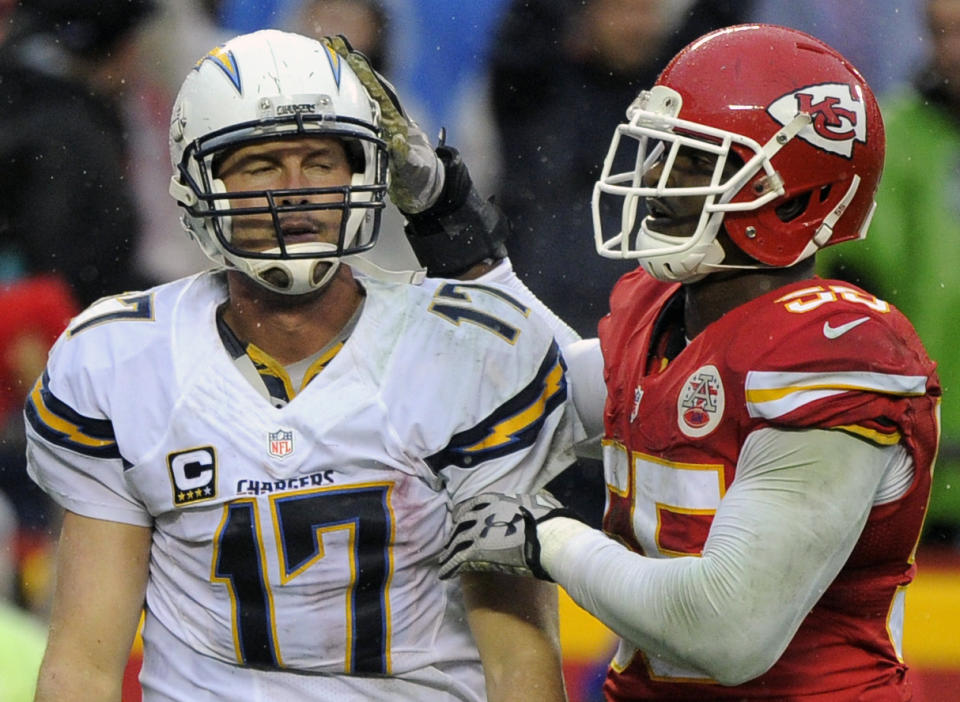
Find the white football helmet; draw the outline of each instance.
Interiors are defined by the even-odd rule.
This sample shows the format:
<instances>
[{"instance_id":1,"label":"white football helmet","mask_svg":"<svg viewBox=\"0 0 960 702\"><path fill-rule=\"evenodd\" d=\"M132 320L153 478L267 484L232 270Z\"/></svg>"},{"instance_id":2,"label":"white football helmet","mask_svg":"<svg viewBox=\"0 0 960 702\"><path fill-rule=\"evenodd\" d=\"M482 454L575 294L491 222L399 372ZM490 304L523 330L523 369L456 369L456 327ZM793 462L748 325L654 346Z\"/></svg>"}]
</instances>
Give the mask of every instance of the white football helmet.
<instances>
[{"instance_id":1,"label":"white football helmet","mask_svg":"<svg viewBox=\"0 0 960 702\"><path fill-rule=\"evenodd\" d=\"M376 243L387 186L387 153L379 131L380 111L348 64L317 40L276 30L263 30L235 38L214 49L198 61L185 80L174 105L170 128L170 148L174 171L169 192L185 210L182 221L187 232L215 263L240 270L260 285L278 293L298 295L322 288L332 278L342 258L369 250ZM350 185L342 187L279 189L241 193L256 206L235 207L229 202L239 194L228 192L214 170L220 156L241 145L296 136L337 137L343 141L354 170ZM284 243L280 217L286 213L332 209L342 210L338 243ZM271 214L276 235L276 247L263 251L250 251L231 244L233 216Z\"/></svg>"}]
</instances>

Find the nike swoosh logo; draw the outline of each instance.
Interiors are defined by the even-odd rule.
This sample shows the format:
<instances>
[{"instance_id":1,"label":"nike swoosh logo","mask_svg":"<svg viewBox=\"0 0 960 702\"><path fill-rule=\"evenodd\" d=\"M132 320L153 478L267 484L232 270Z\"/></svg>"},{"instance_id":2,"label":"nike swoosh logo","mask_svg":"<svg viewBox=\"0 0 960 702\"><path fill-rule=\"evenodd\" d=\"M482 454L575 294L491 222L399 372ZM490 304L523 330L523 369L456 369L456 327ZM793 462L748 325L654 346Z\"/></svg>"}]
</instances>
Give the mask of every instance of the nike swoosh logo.
<instances>
[{"instance_id":1,"label":"nike swoosh logo","mask_svg":"<svg viewBox=\"0 0 960 702\"><path fill-rule=\"evenodd\" d=\"M870 317L865 316L835 327L831 326L829 322L825 322L823 326L823 333L826 338L831 339L835 339L839 337L865 322L869 321Z\"/></svg>"}]
</instances>

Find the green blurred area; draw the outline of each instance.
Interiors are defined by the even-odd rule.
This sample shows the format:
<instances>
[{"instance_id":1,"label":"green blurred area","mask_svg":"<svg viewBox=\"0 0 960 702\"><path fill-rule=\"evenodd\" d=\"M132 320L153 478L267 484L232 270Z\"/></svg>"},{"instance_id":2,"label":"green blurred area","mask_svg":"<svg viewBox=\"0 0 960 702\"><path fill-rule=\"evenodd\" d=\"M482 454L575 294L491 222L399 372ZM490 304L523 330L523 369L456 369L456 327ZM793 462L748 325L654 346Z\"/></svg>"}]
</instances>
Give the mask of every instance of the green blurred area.
<instances>
[{"instance_id":1,"label":"green blurred area","mask_svg":"<svg viewBox=\"0 0 960 702\"><path fill-rule=\"evenodd\" d=\"M960 378L960 127L944 106L915 92L905 92L883 104L887 141L886 163L877 198L878 206L866 240L829 247L818 254L818 272L823 276L843 279L856 284L896 306L910 318L931 357L936 361L944 393L941 406L942 426L941 452L934 473L933 491L924 538L960 546L960 405L955 394Z\"/></svg>"}]
</instances>

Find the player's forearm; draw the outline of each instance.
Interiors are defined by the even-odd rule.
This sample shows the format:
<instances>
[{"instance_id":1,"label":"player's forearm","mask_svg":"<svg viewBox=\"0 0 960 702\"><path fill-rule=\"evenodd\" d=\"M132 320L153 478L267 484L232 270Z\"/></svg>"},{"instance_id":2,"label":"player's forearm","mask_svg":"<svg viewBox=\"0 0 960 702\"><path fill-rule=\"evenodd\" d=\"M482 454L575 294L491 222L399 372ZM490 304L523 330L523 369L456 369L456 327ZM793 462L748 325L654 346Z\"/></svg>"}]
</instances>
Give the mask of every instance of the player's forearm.
<instances>
[{"instance_id":1,"label":"player's forearm","mask_svg":"<svg viewBox=\"0 0 960 702\"><path fill-rule=\"evenodd\" d=\"M557 617L557 588L552 584L514 576L489 573L468 573L461 577L470 626L480 652L485 676L488 702L519 702L534 699L550 702L559 702L566 699L563 680Z\"/></svg>"},{"instance_id":2,"label":"player's forearm","mask_svg":"<svg viewBox=\"0 0 960 702\"><path fill-rule=\"evenodd\" d=\"M578 603L643 651L696 669L725 684L736 684L759 676L776 662L808 612L839 571L854 546L868 514L889 453L838 432L795 432L770 442L755 441L752 463L731 487L715 517L702 557L648 558L632 552L602 534L571 520L552 519L539 526L542 566Z\"/></svg>"},{"instance_id":3,"label":"player's forearm","mask_svg":"<svg viewBox=\"0 0 960 702\"><path fill-rule=\"evenodd\" d=\"M490 656L486 657L484 664L487 698L489 702L526 702L532 699L545 702L560 702L566 700L562 674L562 662L559 649L541 636L520 636L516 643L523 643L523 649L511 648L513 652L509 660L501 660L499 664L488 664Z\"/></svg>"},{"instance_id":4,"label":"player's forearm","mask_svg":"<svg viewBox=\"0 0 960 702\"><path fill-rule=\"evenodd\" d=\"M40 669L34 702L61 702L68 700L79 702L118 702L121 698L123 668L106 670L93 666L85 658L69 652L61 652L49 646Z\"/></svg>"},{"instance_id":5,"label":"player's forearm","mask_svg":"<svg viewBox=\"0 0 960 702\"><path fill-rule=\"evenodd\" d=\"M756 643L760 639L747 636L751 613L742 612L734 594L729 592L729 582L721 576L719 588L714 581L717 568L696 558L652 559L629 551L620 544L591 529L569 540L561 555L542 560L547 570L581 607L593 614L629 643L651 655L693 668L724 684L735 684L762 674L780 653Z\"/></svg>"},{"instance_id":6,"label":"player's forearm","mask_svg":"<svg viewBox=\"0 0 960 702\"><path fill-rule=\"evenodd\" d=\"M152 532L149 528L90 518L66 511L58 545L57 575L47 648L40 671L37 700L76 700L94 702L119 700L123 674L135 636L144 600L148 571Z\"/></svg>"},{"instance_id":7,"label":"player's forearm","mask_svg":"<svg viewBox=\"0 0 960 702\"><path fill-rule=\"evenodd\" d=\"M526 671L513 670L510 674L504 676L495 681L488 677L486 678L487 702L527 702L533 698L545 702L565 702L567 699L562 679L555 675L541 675L543 660L533 660L529 662L518 661L517 663L528 666ZM555 666L561 666L558 661Z\"/></svg>"}]
</instances>

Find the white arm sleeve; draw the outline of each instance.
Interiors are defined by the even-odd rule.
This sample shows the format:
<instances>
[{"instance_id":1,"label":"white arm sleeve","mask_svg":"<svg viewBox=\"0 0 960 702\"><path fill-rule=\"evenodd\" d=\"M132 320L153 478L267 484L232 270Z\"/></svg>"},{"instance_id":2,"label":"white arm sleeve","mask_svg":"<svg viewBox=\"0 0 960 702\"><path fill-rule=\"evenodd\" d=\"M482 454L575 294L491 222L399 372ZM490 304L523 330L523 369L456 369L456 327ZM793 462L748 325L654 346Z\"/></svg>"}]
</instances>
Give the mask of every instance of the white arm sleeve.
<instances>
[{"instance_id":1,"label":"white arm sleeve","mask_svg":"<svg viewBox=\"0 0 960 702\"><path fill-rule=\"evenodd\" d=\"M538 526L542 565L573 599L629 642L652 655L696 668L722 684L735 685L765 673L779 658L807 614L842 568L858 539L887 472L902 473L907 454L901 446L879 447L839 431L820 430L792 431L765 429L750 434L744 446L734 479L715 516L701 557L649 558L634 553L601 533L573 520L557 517Z\"/></svg>"},{"instance_id":2,"label":"white arm sleeve","mask_svg":"<svg viewBox=\"0 0 960 702\"><path fill-rule=\"evenodd\" d=\"M599 458L599 441L604 431L603 415L606 398L606 387L603 374L603 359L598 338L593 338L576 341L562 348L562 353L567 363L568 369L567 375L570 385L573 402L578 415L586 431L587 441L597 445Z\"/></svg>"}]
</instances>

